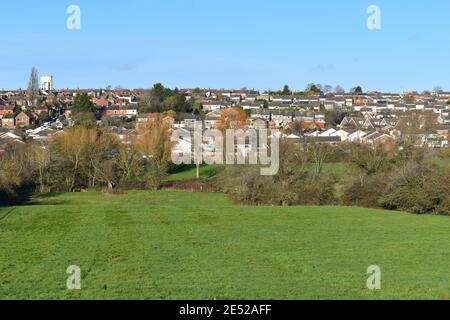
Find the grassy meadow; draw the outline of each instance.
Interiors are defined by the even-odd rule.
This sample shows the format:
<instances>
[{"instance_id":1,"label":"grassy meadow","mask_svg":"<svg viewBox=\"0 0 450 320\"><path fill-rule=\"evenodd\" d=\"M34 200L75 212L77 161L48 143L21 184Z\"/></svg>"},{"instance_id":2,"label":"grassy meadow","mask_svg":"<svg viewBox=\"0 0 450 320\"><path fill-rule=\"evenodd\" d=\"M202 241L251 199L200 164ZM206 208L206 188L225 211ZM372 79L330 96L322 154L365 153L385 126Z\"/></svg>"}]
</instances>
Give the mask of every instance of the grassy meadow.
<instances>
[{"instance_id":1,"label":"grassy meadow","mask_svg":"<svg viewBox=\"0 0 450 320\"><path fill-rule=\"evenodd\" d=\"M169 182L182 181L194 179L196 178L197 170L195 166L189 166L181 170L171 173L167 179ZM216 171L215 166L209 165L201 165L199 171L201 179L202 178L209 178L213 177L216 173Z\"/></svg>"},{"instance_id":2,"label":"grassy meadow","mask_svg":"<svg viewBox=\"0 0 450 320\"><path fill-rule=\"evenodd\" d=\"M0 299L450 299L450 259L448 241L450 230L450 221L448 217L414 215L396 212L342 207L252 207L232 205L224 194L194 193L171 191L136 191L120 196L109 196L98 193L61 194L35 197L30 205L0 208ZM81 291L66 290L66 268L71 265L79 265L82 271ZM371 265L379 265L382 271L382 290L372 292L366 288L367 268Z\"/></svg>"}]
</instances>

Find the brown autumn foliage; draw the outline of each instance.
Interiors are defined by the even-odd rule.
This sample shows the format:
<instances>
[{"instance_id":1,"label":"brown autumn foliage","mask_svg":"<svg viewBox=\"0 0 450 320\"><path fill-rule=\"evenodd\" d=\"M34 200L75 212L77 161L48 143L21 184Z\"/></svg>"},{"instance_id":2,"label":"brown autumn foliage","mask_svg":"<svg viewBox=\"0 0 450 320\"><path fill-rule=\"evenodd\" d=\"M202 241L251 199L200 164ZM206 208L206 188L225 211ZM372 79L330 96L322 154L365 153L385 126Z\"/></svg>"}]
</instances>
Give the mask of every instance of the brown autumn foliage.
<instances>
[{"instance_id":1,"label":"brown autumn foliage","mask_svg":"<svg viewBox=\"0 0 450 320\"><path fill-rule=\"evenodd\" d=\"M122 147L121 142L114 136L100 132L96 129L89 129L79 126L67 131L63 136L57 137L51 141L50 148L51 166L52 174L49 182L50 188L63 185L63 190L70 192L82 188L94 188L101 185L106 185L110 188L114 188L117 183L116 168L116 160Z\"/></svg>"},{"instance_id":2,"label":"brown autumn foliage","mask_svg":"<svg viewBox=\"0 0 450 320\"><path fill-rule=\"evenodd\" d=\"M0 204L7 204L15 202L19 197L18 190L24 186L31 179L30 170L30 162L26 152L26 146L19 146L17 147L13 147L5 154L0 155Z\"/></svg>"},{"instance_id":3,"label":"brown autumn foliage","mask_svg":"<svg viewBox=\"0 0 450 320\"><path fill-rule=\"evenodd\" d=\"M163 115L159 114L151 114L145 123L138 127L138 135L134 143L134 147L146 157L148 162L147 174L148 182L148 186L154 189L159 189L162 185L164 178L167 173L169 165L171 161L171 152L174 144L171 140L171 130L170 125L167 121L163 121Z\"/></svg>"},{"instance_id":4,"label":"brown autumn foliage","mask_svg":"<svg viewBox=\"0 0 450 320\"><path fill-rule=\"evenodd\" d=\"M225 109L221 112L221 116L220 123L218 129L224 131L228 129L242 129L246 127L248 123L247 116L243 109L239 107L235 107L233 108L229 108Z\"/></svg>"}]
</instances>

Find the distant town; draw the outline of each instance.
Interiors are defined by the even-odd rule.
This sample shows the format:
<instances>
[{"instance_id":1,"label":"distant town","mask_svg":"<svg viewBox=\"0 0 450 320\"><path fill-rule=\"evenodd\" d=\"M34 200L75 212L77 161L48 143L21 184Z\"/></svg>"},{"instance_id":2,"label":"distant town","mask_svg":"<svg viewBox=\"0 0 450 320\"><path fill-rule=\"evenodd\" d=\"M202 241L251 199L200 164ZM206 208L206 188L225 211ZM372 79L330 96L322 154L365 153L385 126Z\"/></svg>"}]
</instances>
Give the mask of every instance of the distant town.
<instances>
[{"instance_id":1,"label":"distant town","mask_svg":"<svg viewBox=\"0 0 450 320\"><path fill-rule=\"evenodd\" d=\"M429 92L408 92L400 93L366 92L360 86L346 92L341 88L311 84L302 92L292 92L287 85L278 92L262 92L245 89L234 90L191 88L170 90L159 84L148 90L140 89L105 88L82 90L54 90L53 76L45 75L37 79L37 72L33 69L28 90L0 91L0 152L4 152L10 144L23 144L29 141L44 141L62 134L79 120L72 117L72 109L77 96L82 95L88 96L93 108L93 124L115 134L125 143L132 141L137 132L136 127L150 119L155 113L164 113L163 120L174 128L192 131L196 123L201 123L205 129L218 128L223 118L224 109L237 108L246 113L246 128L262 128L279 129L288 140L334 145L351 142L389 150L397 147L399 141L408 138L418 147L439 148L450 148L450 93L437 88Z\"/></svg>"}]
</instances>

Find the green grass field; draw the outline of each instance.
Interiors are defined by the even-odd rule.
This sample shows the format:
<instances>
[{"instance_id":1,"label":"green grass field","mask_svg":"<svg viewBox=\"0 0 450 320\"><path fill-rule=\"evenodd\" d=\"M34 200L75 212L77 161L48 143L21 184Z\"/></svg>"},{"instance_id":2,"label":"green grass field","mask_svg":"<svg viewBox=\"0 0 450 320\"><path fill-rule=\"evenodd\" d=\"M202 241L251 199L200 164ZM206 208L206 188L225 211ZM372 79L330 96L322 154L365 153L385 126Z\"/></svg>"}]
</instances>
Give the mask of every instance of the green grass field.
<instances>
[{"instance_id":1,"label":"green grass field","mask_svg":"<svg viewBox=\"0 0 450 320\"><path fill-rule=\"evenodd\" d=\"M177 181L190 180L195 179L197 170L196 167L192 166L193 167L188 167L183 170L181 170L178 172L170 174L167 180L171 182ZM200 171L200 177L204 178L208 178L213 177L216 173L214 166L208 165L201 165L200 168L199 173Z\"/></svg>"},{"instance_id":2,"label":"green grass field","mask_svg":"<svg viewBox=\"0 0 450 320\"><path fill-rule=\"evenodd\" d=\"M328 173L335 177L338 181L342 180L348 174L350 165L345 163L325 163L323 168L324 172ZM168 180L169 182L195 179L196 175L196 169L193 165L192 167L188 167L177 172L169 175ZM200 168L200 176L204 178L211 178L216 174L216 170L214 166L208 165L202 165ZM309 167L313 167L312 163Z\"/></svg>"},{"instance_id":3,"label":"green grass field","mask_svg":"<svg viewBox=\"0 0 450 320\"><path fill-rule=\"evenodd\" d=\"M403 213L340 207L249 207L232 205L223 194L172 192L147 192L143 191L121 196L106 196L98 193L68 194L37 198L34 204L0 209L0 299L273 299L421 299L450 298L450 257L448 243L450 231L450 221L448 217L410 215ZM66 287L66 268L72 264L82 268L82 291L68 291ZM382 270L382 290L375 292L366 289L366 271L369 265L379 265Z\"/></svg>"}]
</instances>

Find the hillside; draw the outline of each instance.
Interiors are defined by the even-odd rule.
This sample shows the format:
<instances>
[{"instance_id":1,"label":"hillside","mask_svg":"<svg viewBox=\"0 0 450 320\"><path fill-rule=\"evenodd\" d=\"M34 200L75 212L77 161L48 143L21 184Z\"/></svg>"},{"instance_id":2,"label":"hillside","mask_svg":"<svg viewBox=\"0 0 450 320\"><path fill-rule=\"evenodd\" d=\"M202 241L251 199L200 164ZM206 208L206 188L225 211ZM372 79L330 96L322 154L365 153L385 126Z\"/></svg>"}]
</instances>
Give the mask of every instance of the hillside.
<instances>
[{"instance_id":1,"label":"hillside","mask_svg":"<svg viewBox=\"0 0 450 320\"><path fill-rule=\"evenodd\" d=\"M193 193L161 191L157 192L132 192L124 196L106 196L98 193L66 194L36 198L32 205L5 208L0 208L0 299L119 299L388 299L415 299L450 298L450 289L448 236L450 232L450 221L448 217L410 215L402 213L343 207L249 207L232 205L223 194ZM379 265L382 270L382 291L373 292L366 289L366 271L369 265ZM82 268L82 291L66 291L66 268L72 264Z\"/></svg>"}]
</instances>

